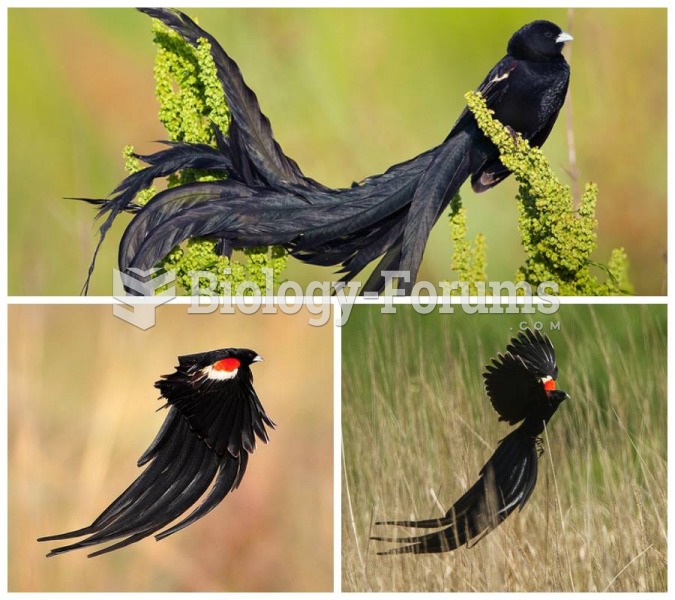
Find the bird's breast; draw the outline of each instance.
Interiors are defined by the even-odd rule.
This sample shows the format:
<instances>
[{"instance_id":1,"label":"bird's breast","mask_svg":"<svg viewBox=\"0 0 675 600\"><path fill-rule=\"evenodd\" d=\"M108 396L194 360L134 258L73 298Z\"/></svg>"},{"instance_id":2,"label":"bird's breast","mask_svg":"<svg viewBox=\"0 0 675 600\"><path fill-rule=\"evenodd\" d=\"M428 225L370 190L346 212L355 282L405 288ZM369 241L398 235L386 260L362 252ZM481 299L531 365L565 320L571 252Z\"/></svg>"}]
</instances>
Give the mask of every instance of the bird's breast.
<instances>
[{"instance_id":1,"label":"bird's breast","mask_svg":"<svg viewBox=\"0 0 675 600\"><path fill-rule=\"evenodd\" d=\"M569 77L569 71L566 64L558 65L554 68L547 64L545 69L538 63L522 64L509 75L508 90L494 105L495 117L502 123L509 126L522 135L525 139L529 139L536 134L549 119L558 113L563 103Z\"/></svg>"}]
</instances>

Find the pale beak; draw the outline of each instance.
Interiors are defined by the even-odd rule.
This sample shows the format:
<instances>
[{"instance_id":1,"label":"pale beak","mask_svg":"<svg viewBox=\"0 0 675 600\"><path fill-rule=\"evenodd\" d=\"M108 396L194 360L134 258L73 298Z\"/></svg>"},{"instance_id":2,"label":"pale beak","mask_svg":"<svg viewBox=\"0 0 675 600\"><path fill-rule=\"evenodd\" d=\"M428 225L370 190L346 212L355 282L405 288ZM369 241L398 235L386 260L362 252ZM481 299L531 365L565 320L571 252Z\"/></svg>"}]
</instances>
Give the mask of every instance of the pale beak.
<instances>
[{"instance_id":1,"label":"pale beak","mask_svg":"<svg viewBox=\"0 0 675 600\"><path fill-rule=\"evenodd\" d=\"M562 43L569 42L573 41L574 38L569 34L565 32L563 32L555 39L556 43Z\"/></svg>"},{"instance_id":2,"label":"pale beak","mask_svg":"<svg viewBox=\"0 0 675 600\"><path fill-rule=\"evenodd\" d=\"M253 363L258 362L263 362L263 358L259 355L255 355L257 356L252 360Z\"/></svg>"}]
</instances>

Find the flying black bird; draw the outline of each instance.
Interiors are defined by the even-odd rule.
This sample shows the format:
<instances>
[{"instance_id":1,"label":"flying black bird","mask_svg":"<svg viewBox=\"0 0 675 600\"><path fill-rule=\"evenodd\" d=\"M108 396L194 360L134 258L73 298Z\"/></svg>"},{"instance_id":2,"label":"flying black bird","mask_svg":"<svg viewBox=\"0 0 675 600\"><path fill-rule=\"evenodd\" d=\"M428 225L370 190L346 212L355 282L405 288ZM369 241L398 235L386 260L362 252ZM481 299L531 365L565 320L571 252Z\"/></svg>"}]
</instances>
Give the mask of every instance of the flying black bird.
<instances>
[{"instance_id":1,"label":"flying black bird","mask_svg":"<svg viewBox=\"0 0 675 600\"><path fill-rule=\"evenodd\" d=\"M196 509L178 523L155 536L158 541L177 532L203 517L220 503L228 493L238 487L245 473L249 456L255 450L256 436L265 443L269 439L264 425L274 428L274 423L266 414L252 386L251 363L263 361L253 350L230 348L179 357L175 372L164 376L154 384L166 401L169 412L156 438L138 461L138 467L148 465L139 476L90 526L67 533L41 538L37 541L52 541L87 536L84 540L51 550L47 557L124 538L120 541L90 554L94 557L132 544L158 531L176 519L198 502L213 481L213 486Z\"/></svg>"},{"instance_id":2,"label":"flying black bird","mask_svg":"<svg viewBox=\"0 0 675 600\"><path fill-rule=\"evenodd\" d=\"M497 148L480 132L472 114L465 109L444 141L436 147L349 188L331 189L304 175L295 161L286 156L274 138L269 120L261 111L255 93L247 86L238 67L216 40L184 14L176 10L145 8L140 11L158 19L195 46L200 38L207 39L232 117L227 139L217 132L218 150L201 144L170 143L168 149L141 158L151 166L127 177L114 191L110 200L86 200L100 207L99 216L108 215L100 228L100 237L83 291L87 290L97 252L114 218L123 210L136 213L122 237L118 256L120 272L148 271L180 243L193 237L217 238L221 252L229 257L233 249L280 244L301 261L317 265L340 265L346 282L379 257L383 257L361 291L380 292L386 283L382 271L401 271L411 276L398 286L409 294L414 284L431 228L468 177L475 192L484 192L511 174L501 163ZM525 25L510 38L506 53L477 88L498 119L536 147L546 142L564 101L569 81L569 67L560 51L573 38L551 22L540 20ZM135 195L154 180L188 167L228 173L227 180L186 184L161 192L142 208L132 203Z\"/></svg>"},{"instance_id":3,"label":"flying black bird","mask_svg":"<svg viewBox=\"0 0 675 600\"><path fill-rule=\"evenodd\" d=\"M493 455L481 469L478 481L449 509L444 517L417 521L384 521L376 524L423 528L443 528L437 531L415 536L394 538L373 536L374 540L409 544L380 552L378 554L434 553L454 550L466 544L477 542L503 522L517 508L522 509L532 494L537 480L538 458L541 453L539 437L562 401L569 398L568 394L555 388L558 372L553 345L547 337L538 332L527 330L511 340L504 355L500 354L487 367L483 375L488 396L501 421L507 421L511 426L522 421L519 427L502 439Z\"/></svg>"}]
</instances>

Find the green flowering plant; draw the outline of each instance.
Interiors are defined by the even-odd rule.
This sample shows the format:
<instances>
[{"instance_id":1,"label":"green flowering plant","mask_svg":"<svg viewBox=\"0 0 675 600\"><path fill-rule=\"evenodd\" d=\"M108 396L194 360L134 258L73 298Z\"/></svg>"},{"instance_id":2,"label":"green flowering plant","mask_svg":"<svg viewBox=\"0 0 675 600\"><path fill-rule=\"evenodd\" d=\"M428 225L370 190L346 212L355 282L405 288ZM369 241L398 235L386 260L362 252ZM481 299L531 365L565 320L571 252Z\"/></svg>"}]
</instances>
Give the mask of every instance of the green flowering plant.
<instances>
[{"instance_id":1,"label":"green flowering plant","mask_svg":"<svg viewBox=\"0 0 675 600\"><path fill-rule=\"evenodd\" d=\"M488 109L484 98L478 92L468 92L465 96L468 107L474 116L480 129L499 149L501 162L512 172L519 184L517 199L519 212L519 229L526 260L516 273L516 282L524 281L536 288L541 282L554 282L558 284L558 294L596 296L625 294L633 291L627 275L628 259L623 247L613 250L606 266L590 259L597 246L597 222L595 214L598 192L597 184L587 183L578 207L574 206L572 194L569 187L558 180L540 148L534 148L518 134L492 117L493 111ZM473 257L466 268L466 217L459 218L453 199L451 214L452 237L455 241L454 262L460 265L460 276L478 277L479 273L482 279L468 279L469 283L485 280L484 240L478 238L473 246ZM602 281L590 270L595 266L607 275Z\"/></svg>"},{"instance_id":2,"label":"green flowering plant","mask_svg":"<svg viewBox=\"0 0 675 600\"><path fill-rule=\"evenodd\" d=\"M230 115L207 40L199 39L196 49L159 21L153 19L154 43L157 49L154 71L155 93L159 103L159 118L166 130L170 141L176 141L206 144L217 147L213 124L224 134L229 130ZM159 265L163 270L175 270L177 283L190 293L199 293L193 287L192 273L199 271L209 273L213 276L197 281L198 290L214 289L214 277L217 284L215 288L235 294L239 286L245 282L255 283L260 289L272 293L267 284L271 281L274 288L281 282L288 258L286 251L279 247L261 247L242 250L243 260L231 260L216 253L216 241L195 238L172 250ZM196 181L212 181L223 177L196 170L185 170L168 178L168 188ZM131 146L124 148L125 168L130 174L142 168ZM136 203L145 205L157 192L155 188L149 188L138 195ZM243 295L252 295L250 286L245 287Z\"/></svg>"},{"instance_id":3,"label":"green flowering plant","mask_svg":"<svg viewBox=\"0 0 675 600\"><path fill-rule=\"evenodd\" d=\"M467 289L458 290L458 294L478 295L477 282L487 281L487 263L485 255L486 249L485 236L480 232L474 240L467 240L467 211L462 205L460 194L456 194L450 202L450 217L451 237L453 244L453 251L451 263L452 270L457 273L457 280L469 284Z\"/></svg>"}]
</instances>

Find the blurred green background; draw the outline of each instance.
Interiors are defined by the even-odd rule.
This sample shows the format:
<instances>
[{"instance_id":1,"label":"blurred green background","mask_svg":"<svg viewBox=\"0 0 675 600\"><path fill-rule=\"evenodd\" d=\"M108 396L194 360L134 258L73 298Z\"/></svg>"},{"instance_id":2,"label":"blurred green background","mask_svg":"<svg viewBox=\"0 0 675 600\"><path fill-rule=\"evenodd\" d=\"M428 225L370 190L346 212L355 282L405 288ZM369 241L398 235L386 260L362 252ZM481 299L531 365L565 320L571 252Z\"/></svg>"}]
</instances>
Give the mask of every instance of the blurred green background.
<instances>
[{"instance_id":1,"label":"blurred green background","mask_svg":"<svg viewBox=\"0 0 675 600\"><path fill-rule=\"evenodd\" d=\"M380 315L380 306L356 306L342 333L342 398L343 480L342 575L344 591L540 591L663 591L667 589L667 309L666 305L564 305L553 315L488 314L466 315L458 305L455 314L416 314L411 306L398 306L397 315ZM418 519L440 517L475 480L479 470L511 427L499 421L484 392L484 368L522 327L539 325L554 343L559 371L557 387L569 393L571 399L562 404L548 425L536 489L525 508L476 545L445 555L380 557L375 552L394 545L369 541L371 535L410 535L421 531L374 526L374 522L389 519Z\"/></svg>"},{"instance_id":2,"label":"blurred green background","mask_svg":"<svg viewBox=\"0 0 675 600\"><path fill-rule=\"evenodd\" d=\"M333 327L308 326L309 314L305 309L294 315L188 314L186 305L160 307L156 326L144 332L111 315L111 305L65 306L16 305L9 308L9 524L8 579L10 592L210 591L214 592L333 591ZM155 436L166 415L153 383L175 367L177 356L231 346L249 347L266 359L252 369L256 393L278 428L269 432L269 444L258 443L240 487L207 516L176 535L157 543L152 536L124 549L91 560L81 551L47 559L45 554L59 543L37 543L35 538L87 526L140 474L136 462Z\"/></svg>"},{"instance_id":3,"label":"blurred green background","mask_svg":"<svg viewBox=\"0 0 675 600\"><path fill-rule=\"evenodd\" d=\"M544 17L570 29L567 9L189 9L239 64L274 127L277 139L308 175L333 186L345 186L428 149L444 139L463 107L463 94L476 86L504 52L511 33L528 21ZM13 295L73 295L81 288L96 240L92 208L62 198L66 196L105 197L124 176L120 149L130 143L141 153L158 149L152 141L166 137L157 119L152 72L154 51L148 18L130 9L10 9L9 20L9 293ZM599 183L599 248L594 258L604 263L612 247L625 246L631 261L631 276L637 294L653 295L666 293L666 9L574 9L572 28L572 98L580 180ZM492 280L510 280L523 259L517 227L516 183L511 179L479 198L465 187L470 233L485 232L488 245L488 274ZM451 278L449 228L443 218L433 233L419 277L433 281ZM110 294L110 269L116 265L116 250L127 216L112 230L100 255L91 293ZM544 149L561 178L569 181L564 113ZM318 269L292 261L287 277L302 283L330 276L334 269Z\"/></svg>"}]
</instances>

